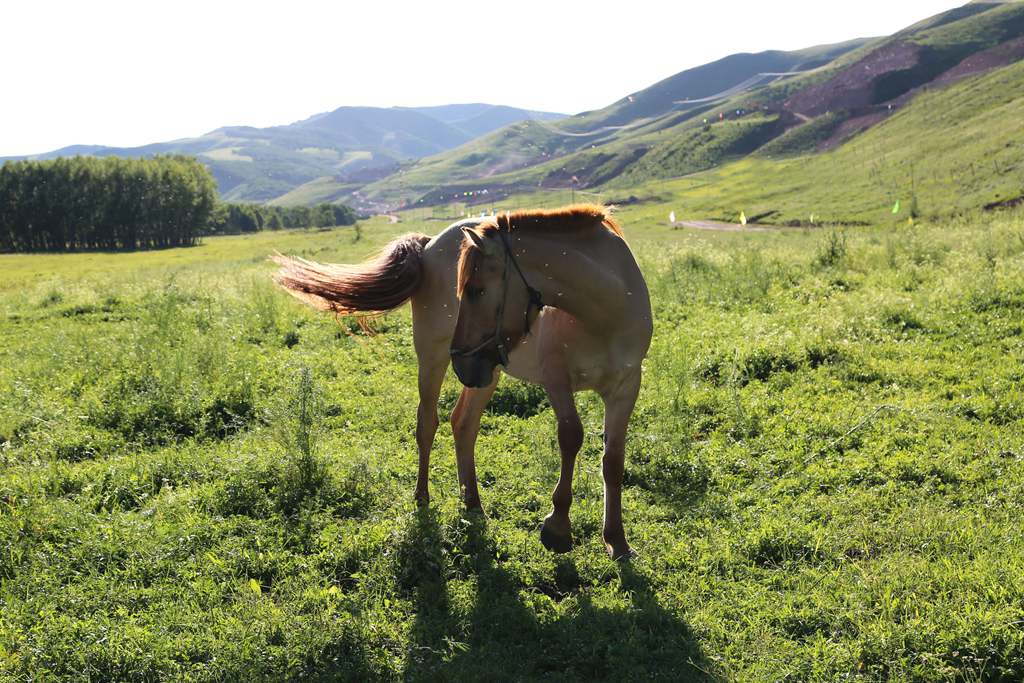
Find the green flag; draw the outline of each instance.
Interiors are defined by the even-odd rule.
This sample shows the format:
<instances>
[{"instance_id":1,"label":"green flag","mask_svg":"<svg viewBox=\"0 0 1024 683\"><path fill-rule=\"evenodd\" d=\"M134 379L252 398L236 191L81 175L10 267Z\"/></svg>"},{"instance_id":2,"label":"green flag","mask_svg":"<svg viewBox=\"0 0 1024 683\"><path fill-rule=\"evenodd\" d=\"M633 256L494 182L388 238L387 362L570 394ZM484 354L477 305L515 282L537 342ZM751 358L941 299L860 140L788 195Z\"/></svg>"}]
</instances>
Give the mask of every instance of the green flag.
<instances>
[{"instance_id":1,"label":"green flag","mask_svg":"<svg viewBox=\"0 0 1024 683\"><path fill-rule=\"evenodd\" d=\"M892 208L892 214L898 214L900 211L900 202L898 198Z\"/></svg>"}]
</instances>

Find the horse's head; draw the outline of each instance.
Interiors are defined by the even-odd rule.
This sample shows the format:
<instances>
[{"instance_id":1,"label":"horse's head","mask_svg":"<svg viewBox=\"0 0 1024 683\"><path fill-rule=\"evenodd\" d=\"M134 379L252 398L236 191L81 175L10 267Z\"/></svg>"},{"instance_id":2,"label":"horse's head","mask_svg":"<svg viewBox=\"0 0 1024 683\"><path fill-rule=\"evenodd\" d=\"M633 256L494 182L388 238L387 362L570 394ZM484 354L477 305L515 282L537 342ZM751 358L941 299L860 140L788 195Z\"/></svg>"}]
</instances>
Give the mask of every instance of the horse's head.
<instances>
[{"instance_id":1,"label":"horse's head","mask_svg":"<svg viewBox=\"0 0 1024 683\"><path fill-rule=\"evenodd\" d=\"M505 234L493 227L480 231L464 227L464 235L458 266L458 284L459 312L450 351L455 372L462 383L470 388L490 386L497 365L507 365L509 352L529 331L530 315L540 308L539 293L531 294L523 276L519 272Z\"/></svg>"}]
</instances>

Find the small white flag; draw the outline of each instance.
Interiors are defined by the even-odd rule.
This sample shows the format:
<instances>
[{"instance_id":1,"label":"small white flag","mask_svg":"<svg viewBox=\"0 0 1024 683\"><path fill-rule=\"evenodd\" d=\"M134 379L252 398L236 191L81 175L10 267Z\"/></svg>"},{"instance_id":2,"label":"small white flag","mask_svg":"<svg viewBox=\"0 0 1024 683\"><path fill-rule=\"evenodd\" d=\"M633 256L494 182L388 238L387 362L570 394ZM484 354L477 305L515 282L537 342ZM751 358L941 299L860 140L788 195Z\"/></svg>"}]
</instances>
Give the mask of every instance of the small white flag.
<instances>
[{"instance_id":1,"label":"small white flag","mask_svg":"<svg viewBox=\"0 0 1024 683\"><path fill-rule=\"evenodd\" d=\"M673 224L676 222L676 216L674 211L671 211L669 215L669 222Z\"/></svg>"}]
</instances>

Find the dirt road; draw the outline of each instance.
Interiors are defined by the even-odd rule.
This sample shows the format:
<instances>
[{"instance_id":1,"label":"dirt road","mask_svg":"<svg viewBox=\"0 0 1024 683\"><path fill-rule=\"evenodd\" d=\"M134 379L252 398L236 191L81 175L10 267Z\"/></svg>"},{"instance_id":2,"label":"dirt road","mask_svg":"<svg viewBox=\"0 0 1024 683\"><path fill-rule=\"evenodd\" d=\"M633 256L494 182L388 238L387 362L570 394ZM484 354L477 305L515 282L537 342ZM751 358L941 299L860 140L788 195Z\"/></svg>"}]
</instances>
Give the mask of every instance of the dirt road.
<instances>
[{"instance_id":1,"label":"dirt road","mask_svg":"<svg viewBox=\"0 0 1024 683\"><path fill-rule=\"evenodd\" d=\"M685 228L690 228L703 230L741 232L766 232L772 229L768 227L751 224L746 225L736 224L707 220L686 220L684 221L677 221L671 224L674 229Z\"/></svg>"}]
</instances>

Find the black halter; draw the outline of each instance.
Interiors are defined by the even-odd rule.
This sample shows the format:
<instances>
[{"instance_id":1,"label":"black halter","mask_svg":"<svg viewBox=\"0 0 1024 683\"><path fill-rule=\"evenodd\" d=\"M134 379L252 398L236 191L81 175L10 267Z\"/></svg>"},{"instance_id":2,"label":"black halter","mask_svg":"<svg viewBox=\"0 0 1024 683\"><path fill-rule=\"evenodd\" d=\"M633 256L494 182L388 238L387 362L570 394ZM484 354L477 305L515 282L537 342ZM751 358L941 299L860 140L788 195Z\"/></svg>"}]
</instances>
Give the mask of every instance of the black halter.
<instances>
[{"instance_id":1,"label":"black halter","mask_svg":"<svg viewBox=\"0 0 1024 683\"><path fill-rule=\"evenodd\" d=\"M502 296L496 314L495 333L476 346L470 349L461 349L451 348L450 355L454 358L474 355L492 342L496 342L499 364L508 367L508 352L501 336L501 328L508 291L509 273L509 263L511 262L527 290L529 298L524 314L524 335L528 335L530 331L530 310L535 307L539 310L544 306L540 291L530 286L513 254L508 241L507 232L499 228L498 232L505 252L505 260L502 281Z\"/></svg>"}]
</instances>

